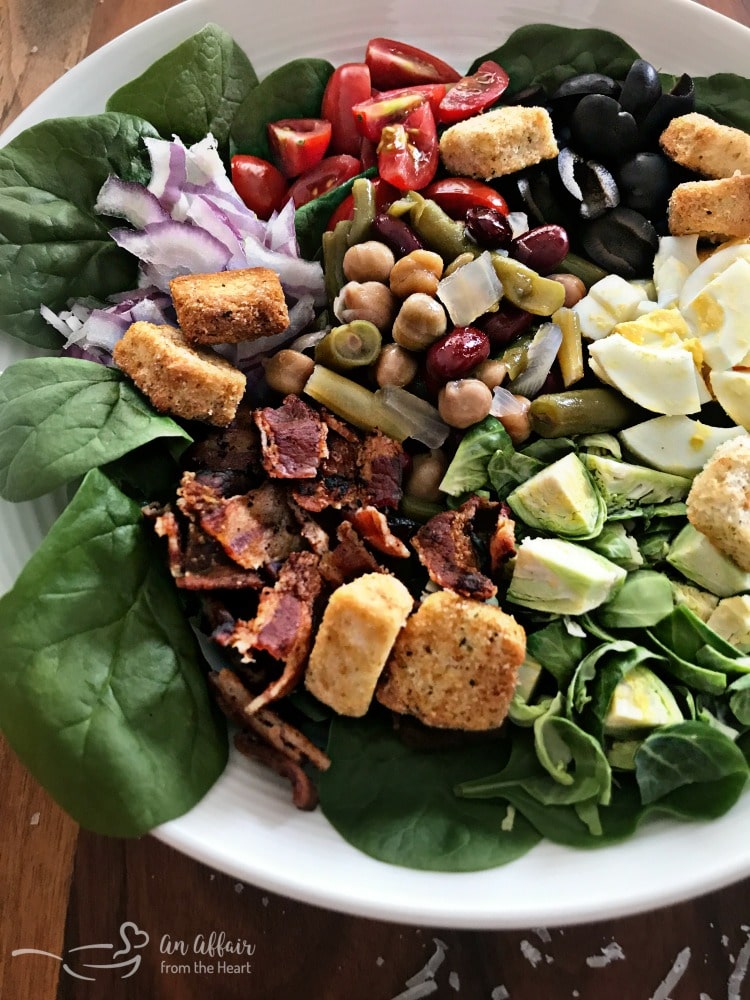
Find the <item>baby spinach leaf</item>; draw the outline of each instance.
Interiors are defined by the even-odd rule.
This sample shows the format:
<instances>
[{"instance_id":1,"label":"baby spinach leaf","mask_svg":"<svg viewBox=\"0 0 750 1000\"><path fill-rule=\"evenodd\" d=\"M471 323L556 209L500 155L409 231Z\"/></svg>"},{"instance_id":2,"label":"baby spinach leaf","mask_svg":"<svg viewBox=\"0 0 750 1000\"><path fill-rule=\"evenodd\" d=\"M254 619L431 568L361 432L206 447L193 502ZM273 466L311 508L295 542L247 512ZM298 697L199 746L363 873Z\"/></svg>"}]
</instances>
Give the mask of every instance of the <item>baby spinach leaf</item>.
<instances>
[{"instance_id":1,"label":"baby spinach leaf","mask_svg":"<svg viewBox=\"0 0 750 1000\"><path fill-rule=\"evenodd\" d=\"M468 72L474 73L482 62L489 59L498 62L510 75L509 96L533 84L541 84L552 93L567 77L590 72L603 73L616 79L624 77L638 53L621 38L610 32L593 28L570 28L547 24L531 24L517 29L504 44L475 60Z\"/></svg>"},{"instance_id":2,"label":"baby spinach leaf","mask_svg":"<svg viewBox=\"0 0 750 1000\"><path fill-rule=\"evenodd\" d=\"M645 628L656 624L668 615L674 607L672 588L669 579L663 574L648 569L629 573L622 586L614 598L597 609L594 618L606 628Z\"/></svg>"},{"instance_id":3,"label":"baby spinach leaf","mask_svg":"<svg viewBox=\"0 0 750 1000\"><path fill-rule=\"evenodd\" d=\"M590 800L606 805L611 800L611 770L600 743L570 720L548 714L539 718L534 725L534 737L537 756L544 769L553 779L557 787L551 795L540 794L537 784L525 784L526 790L539 800L568 804Z\"/></svg>"},{"instance_id":4,"label":"baby spinach leaf","mask_svg":"<svg viewBox=\"0 0 750 1000\"><path fill-rule=\"evenodd\" d=\"M94 468L112 461L150 441L159 438L176 438L185 446L192 438L171 418L156 413L118 370L91 362L69 358L37 358L15 362L0 377L0 496L11 501L29 500L42 495Z\"/></svg>"},{"instance_id":5,"label":"baby spinach leaf","mask_svg":"<svg viewBox=\"0 0 750 1000\"><path fill-rule=\"evenodd\" d=\"M0 724L8 740L30 772L80 824L97 832L117 836L137 836L191 808L217 780L227 760L226 728L211 706L192 632L138 505L121 493L98 469L92 471L22 572L12 590L0 599L0 632L3 636L3 655L0 661Z\"/></svg>"},{"instance_id":6,"label":"baby spinach leaf","mask_svg":"<svg viewBox=\"0 0 750 1000\"><path fill-rule=\"evenodd\" d=\"M350 193L356 179L374 177L377 173L377 169L373 167L301 206L295 213L295 226L298 243L302 256L308 259L316 258L321 250L322 238L333 212Z\"/></svg>"},{"instance_id":7,"label":"baby spinach leaf","mask_svg":"<svg viewBox=\"0 0 750 1000\"><path fill-rule=\"evenodd\" d=\"M216 24L209 24L151 65L144 73L116 91L107 101L106 110L134 114L150 122L166 140L176 134L187 145L198 141L210 133L217 139L220 151L227 146L230 127L239 106L259 80L248 58L227 32Z\"/></svg>"},{"instance_id":8,"label":"baby spinach leaf","mask_svg":"<svg viewBox=\"0 0 750 1000\"><path fill-rule=\"evenodd\" d=\"M328 61L314 58L294 59L276 69L261 81L259 85L251 90L236 112L230 133L231 154L246 153L270 159L271 155L267 134L267 124L286 118L315 118L320 116L322 99L326 84L333 71L333 66Z\"/></svg>"},{"instance_id":9,"label":"baby spinach leaf","mask_svg":"<svg viewBox=\"0 0 750 1000\"><path fill-rule=\"evenodd\" d=\"M93 207L100 188L110 174L144 183L148 177L142 137L158 135L150 123L129 115L106 113L101 115L49 120L25 130L0 151L0 330L41 348L59 348L61 338L38 313L42 303L59 312L73 299L92 297L103 300L112 293L133 288L137 282L137 259L117 246L108 234L113 222L94 213Z\"/></svg>"},{"instance_id":10,"label":"baby spinach leaf","mask_svg":"<svg viewBox=\"0 0 750 1000\"><path fill-rule=\"evenodd\" d=\"M586 652L586 640L579 636L570 634L566 628L564 621L558 618L537 631L527 634L527 652L541 663L543 667L553 675L562 690L566 687Z\"/></svg>"},{"instance_id":11,"label":"baby spinach leaf","mask_svg":"<svg viewBox=\"0 0 750 1000\"><path fill-rule=\"evenodd\" d=\"M750 675L745 675L732 683L727 690L729 697L729 706L732 712L739 722L744 726L750 726Z\"/></svg>"},{"instance_id":12,"label":"baby spinach leaf","mask_svg":"<svg viewBox=\"0 0 750 1000\"><path fill-rule=\"evenodd\" d=\"M721 73L702 78L694 78L696 93L696 110L722 123L750 132L750 108L749 89L750 83L748 79L732 73Z\"/></svg>"},{"instance_id":13,"label":"baby spinach leaf","mask_svg":"<svg viewBox=\"0 0 750 1000\"><path fill-rule=\"evenodd\" d=\"M540 839L523 817L516 817L511 830L500 829L507 810L503 803L470 801L453 794L453 785L493 770L505 751L501 744L474 745L459 749L426 752L416 750L399 741L386 717L373 713L364 719L332 719L328 750L333 765L319 779L321 810L345 839L369 855L383 861L422 870L447 871L477 871L504 864L524 854Z\"/></svg>"}]
</instances>

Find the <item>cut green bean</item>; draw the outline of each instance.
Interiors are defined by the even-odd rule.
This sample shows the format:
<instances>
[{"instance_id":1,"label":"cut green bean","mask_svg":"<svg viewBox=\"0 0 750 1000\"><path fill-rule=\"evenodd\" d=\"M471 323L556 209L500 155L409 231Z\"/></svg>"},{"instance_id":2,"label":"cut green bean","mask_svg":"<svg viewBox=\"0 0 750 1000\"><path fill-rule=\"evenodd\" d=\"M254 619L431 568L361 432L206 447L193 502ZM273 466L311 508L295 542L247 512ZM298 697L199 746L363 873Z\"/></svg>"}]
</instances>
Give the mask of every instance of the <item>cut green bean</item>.
<instances>
[{"instance_id":1,"label":"cut green bean","mask_svg":"<svg viewBox=\"0 0 750 1000\"><path fill-rule=\"evenodd\" d=\"M471 253L472 257L478 256L481 251L477 244L467 236L465 225L449 216L433 201L425 198L416 192L410 191L388 209L389 214L396 216L408 215L410 225L429 248L440 255L447 264L463 253Z\"/></svg>"},{"instance_id":2,"label":"cut green bean","mask_svg":"<svg viewBox=\"0 0 750 1000\"><path fill-rule=\"evenodd\" d=\"M567 437L575 435L608 432L620 429L638 420L641 409L614 390L603 388L581 389L541 395L532 401L529 411L529 416L532 428L539 435L546 438Z\"/></svg>"},{"instance_id":3,"label":"cut green bean","mask_svg":"<svg viewBox=\"0 0 750 1000\"><path fill-rule=\"evenodd\" d=\"M568 253L556 270L560 272L572 274L580 278L588 289L594 284L606 276L607 272L592 262L573 253Z\"/></svg>"},{"instance_id":4,"label":"cut green bean","mask_svg":"<svg viewBox=\"0 0 750 1000\"><path fill-rule=\"evenodd\" d=\"M343 258L349 247L348 237L352 224L349 220L339 221L333 231L324 232L322 239L324 278L325 288L329 306L332 310L334 300L346 283L346 279L343 268Z\"/></svg>"},{"instance_id":5,"label":"cut green bean","mask_svg":"<svg viewBox=\"0 0 750 1000\"><path fill-rule=\"evenodd\" d=\"M534 315L543 316L550 316L564 305L565 289L561 283L541 276L530 268L514 259L495 252L491 256L494 269L503 286L504 295L512 304Z\"/></svg>"},{"instance_id":6,"label":"cut green bean","mask_svg":"<svg viewBox=\"0 0 750 1000\"><path fill-rule=\"evenodd\" d=\"M353 183L351 192L353 197L354 207L350 230L347 237L349 246L364 242L370 238L372 223L376 213L375 190L371 181L366 178L358 178Z\"/></svg>"},{"instance_id":7,"label":"cut green bean","mask_svg":"<svg viewBox=\"0 0 750 1000\"><path fill-rule=\"evenodd\" d=\"M361 429L370 432L379 430L384 434L398 441L402 441L411 434L412 424L398 414L386 408L373 392L353 381L317 363L304 388L304 392L338 416Z\"/></svg>"},{"instance_id":8,"label":"cut green bean","mask_svg":"<svg viewBox=\"0 0 750 1000\"><path fill-rule=\"evenodd\" d=\"M400 508L400 512L403 516L422 523L429 521L432 517L444 511L445 507L439 504L417 498L408 494L404 494L401 501Z\"/></svg>"},{"instance_id":9,"label":"cut green bean","mask_svg":"<svg viewBox=\"0 0 750 1000\"><path fill-rule=\"evenodd\" d=\"M376 360L380 351L382 340L380 332L374 324L365 320L357 320L334 328L316 345L314 357L316 362L336 371L345 371L371 364Z\"/></svg>"}]
</instances>

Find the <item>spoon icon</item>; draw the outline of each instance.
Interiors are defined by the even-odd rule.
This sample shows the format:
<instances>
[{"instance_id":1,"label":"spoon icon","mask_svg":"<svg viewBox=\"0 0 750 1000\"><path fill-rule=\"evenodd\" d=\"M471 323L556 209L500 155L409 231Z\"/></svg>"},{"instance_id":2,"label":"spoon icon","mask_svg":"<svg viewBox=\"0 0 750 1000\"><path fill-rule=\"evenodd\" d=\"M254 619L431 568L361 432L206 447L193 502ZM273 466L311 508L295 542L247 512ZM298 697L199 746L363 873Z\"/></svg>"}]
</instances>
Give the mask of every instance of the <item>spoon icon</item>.
<instances>
[{"instance_id":1,"label":"spoon icon","mask_svg":"<svg viewBox=\"0 0 750 1000\"><path fill-rule=\"evenodd\" d=\"M149 943L149 934L142 930L133 921L125 921L120 925L119 932L121 946L111 943L96 943L69 949L63 956L37 949L17 949L12 952L12 957L33 954L52 958L62 963L63 971L75 978L83 980L96 981L96 976L87 975L81 970L128 970L121 973L120 978L127 978L133 975L140 966L142 955L138 952ZM111 961L99 963L85 960L105 956L96 953L111 950Z\"/></svg>"}]
</instances>

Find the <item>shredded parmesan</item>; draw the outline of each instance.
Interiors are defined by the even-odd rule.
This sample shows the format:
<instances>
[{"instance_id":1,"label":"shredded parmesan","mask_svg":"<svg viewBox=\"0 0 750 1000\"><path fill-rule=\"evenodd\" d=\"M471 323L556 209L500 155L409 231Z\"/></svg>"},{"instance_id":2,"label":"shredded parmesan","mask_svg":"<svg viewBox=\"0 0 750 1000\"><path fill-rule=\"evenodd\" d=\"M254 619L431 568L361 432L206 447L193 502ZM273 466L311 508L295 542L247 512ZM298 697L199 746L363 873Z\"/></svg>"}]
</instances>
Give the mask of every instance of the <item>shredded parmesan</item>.
<instances>
[{"instance_id":1,"label":"shredded parmesan","mask_svg":"<svg viewBox=\"0 0 750 1000\"><path fill-rule=\"evenodd\" d=\"M419 985L430 979L434 979L435 974L445 959L445 955L447 950L447 946L444 942L437 938L433 938L436 950L424 967L407 981L405 985L408 987Z\"/></svg>"},{"instance_id":2,"label":"shredded parmesan","mask_svg":"<svg viewBox=\"0 0 750 1000\"><path fill-rule=\"evenodd\" d=\"M522 953L529 963L535 968L542 961L542 953L527 940L525 939L521 941L520 948Z\"/></svg>"},{"instance_id":3,"label":"shredded parmesan","mask_svg":"<svg viewBox=\"0 0 750 1000\"><path fill-rule=\"evenodd\" d=\"M509 1000L510 995L505 986L501 985L492 990L491 996L491 1000Z\"/></svg>"}]
</instances>

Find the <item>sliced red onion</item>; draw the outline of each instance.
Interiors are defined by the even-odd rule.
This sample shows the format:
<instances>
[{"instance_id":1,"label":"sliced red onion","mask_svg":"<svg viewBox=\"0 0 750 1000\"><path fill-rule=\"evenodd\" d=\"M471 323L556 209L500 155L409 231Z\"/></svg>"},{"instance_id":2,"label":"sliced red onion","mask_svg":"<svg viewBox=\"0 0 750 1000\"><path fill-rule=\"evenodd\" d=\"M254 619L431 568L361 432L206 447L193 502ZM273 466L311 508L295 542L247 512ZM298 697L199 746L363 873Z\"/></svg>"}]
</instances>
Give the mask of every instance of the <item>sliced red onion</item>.
<instances>
[{"instance_id":1,"label":"sliced red onion","mask_svg":"<svg viewBox=\"0 0 750 1000\"><path fill-rule=\"evenodd\" d=\"M86 349L93 347L102 349L111 353L115 344L121 339L131 322L122 316L102 310L94 310L73 339L77 342L85 345Z\"/></svg>"},{"instance_id":2,"label":"sliced red onion","mask_svg":"<svg viewBox=\"0 0 750 1000\"><path fill-rule=\"evenodd\" d=\"M294 202L290 199L279 212L273 212L267 223L264 244L271 249L289 256L299 257L299 252L296 235Z\"/></svg>"},{"instance_id":3,"label":"sliced red onion","mask_svg":"<svg viewBox=\"0 0 750 1000\"><path fill-rule=\"evenodd\" d=\"M180 142L171 142L161 139L145 138L144 142L149 154L152 173L147 189L155 195L163 207L175 218L180 217L174 212L182 197L182 193L187 179L186 147Z\"/></svg>"},{"instance_id":4,"label":"sliced red onion","mask_svg":"<svg viewBox=\"0 0 750 1000\"><path fill-rule=\"evenodd\" d=\"M449 426L442 420L437 409L428 402L400 387L394 386L387 386L377 390L376 395L386 408L404 418L411 426L410 436L431 449L439 448L443 445L450 431Z\"/></svg>"},{"instance_id":5,"label":"sliced red onion","mask_svg":"<svg viewBox=\"0 0 750 1000\"><path fill-rule=\"evenodd\" d=\"M84 348L79 344L72 344L70 347L63 350L63 354L68 357L84 360L110 367L114 366L114 362L110 352L99 348Z\"/></svg>"},{"instance_id":6,"label":"sliced red onion","mask_svg":"<svg viewBox=\"0 0 750 1000\"><path fill-rule=\"evenodd\" d=\"M531 398L539 392L552 367L562 341L562 332L559 326L553 323L548 323L540 326L529 347L526 368L519 376L508 384L509 390L513 393Z\"/></svg>"},{"instance_id":7,"label":"sliced red onion","mask_svg":"<svg viewBox=\"0 0 750 1000\"><path fill-rule=\"evenodd\" d=\"M286 255L269 249L247 238L243 243L248 267L266 267L277 272L286 293L297 300L305 294L312 295L317 306L325 305L326 297L323 270L319 263Z\"/></svg>"},{"instance_id":8,"label":"sliced red onion","mask_svg":"<svg viewBox=\"0 0 750 1000\"><path fill-rule=\"evenodd\" d=\"M228 222L226 215L218 208L199 195L191 199L186 216L186 220L203 229L226 246L230 254L226 267L228 269L238 269L244 267L246 263L246 258L241 244L233 228Z\"/></svg>"},{"instance_id":9,"label":"sliced red onion","mask_svg":"<svg viewBox=\"0 0 750 1000\"><path fill-rule=\"evenodd\" d=\"M115 176L109 176L99 192L93 210L99 214L123 218L136 228L143 228L148 225L168 219L169 215L155 195L141 184L125 181Z\"/></svg>"},{"instance_id":10,"label":"sliced red onion","mask_svg":"<svg viewBox=\"0 0 750 1000\"><path fill-rule=\"evenodd\" d=\"M480 316L495 307L503 295L503 287L493 267L490 253L486 250L480 256L461 267L439 282L437 296L445 307L455 326L468 326Z\"/></svg>"},{"instance_id":11,"label":"sliced red onion","mask_svg":"<svg viewBox=\"0 0 750 1000\"><path fill-rule=\"evenodd\" d=\"M148 227L140 232L124 229L113 229L110 234L118 245L132 253L142 261L153 266L148 273L148 280L164 291L169 291L169 281L178 275L193 273L212 273L224 270L231 253L225 245L201 228L173 220L169 220Z\"/></svg>"},{"instance_id":12,"label":"sliced red onion","mask_svg":"<svg viewBox=\"0 0 750 1000\"><path fill-rule=\"evenodd\" d=\"M289 313L290 322L286 329L278 334L267 337L263 337L253 341L244 341L237 345L237 363L241 364L276 350L295 338L315 317L315 311L312 296L304 296L290 308Z\"/></svg>"}]
</instances>

